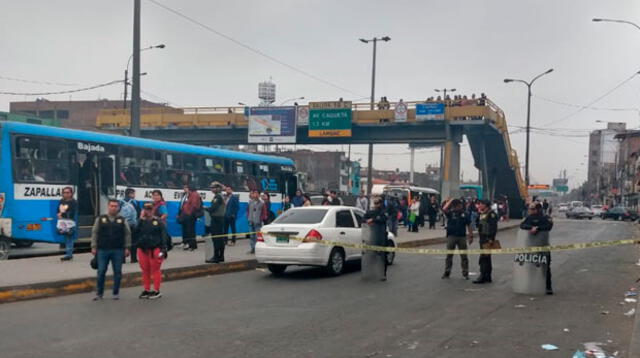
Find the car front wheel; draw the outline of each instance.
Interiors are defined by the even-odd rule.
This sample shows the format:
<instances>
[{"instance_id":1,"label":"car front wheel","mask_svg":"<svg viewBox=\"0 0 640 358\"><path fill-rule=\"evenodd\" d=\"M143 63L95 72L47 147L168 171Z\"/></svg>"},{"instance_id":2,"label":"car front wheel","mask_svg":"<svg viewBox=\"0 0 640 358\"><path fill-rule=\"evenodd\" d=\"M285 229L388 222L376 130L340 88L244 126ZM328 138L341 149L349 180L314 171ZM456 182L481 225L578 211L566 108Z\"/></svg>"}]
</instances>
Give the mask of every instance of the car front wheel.
<instances>
[{"instance_id":1,"label":"car front wheel","mask_svg":"<svg viewBox=\"0 0 640 358\"><path fill-rule=\"evenodd\" d=\"M342 248L333 248L330 254L329 259L327 265L325 269L327 273L333 276L338 276L343 273L345 262L345 254Z\"/></svg>"}]
</instances>

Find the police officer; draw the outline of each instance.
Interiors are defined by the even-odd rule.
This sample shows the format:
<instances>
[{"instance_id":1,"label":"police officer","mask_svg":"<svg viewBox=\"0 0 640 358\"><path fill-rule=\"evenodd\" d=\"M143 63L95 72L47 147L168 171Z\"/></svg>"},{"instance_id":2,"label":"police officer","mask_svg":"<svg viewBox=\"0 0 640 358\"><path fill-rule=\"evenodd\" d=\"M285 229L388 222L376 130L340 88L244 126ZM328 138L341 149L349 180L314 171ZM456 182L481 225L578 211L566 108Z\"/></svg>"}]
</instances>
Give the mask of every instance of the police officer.
<instances>
[{"instance_id":1,"label":"police officer","mask_svg":"<svg viewBox=\"0 0 640 358\"><path fill-rule=\"evenodd\" d=\"M367 224L371 226L377 225L386 229L387 217L386 216L382 198L377 197L373 199L373 206L371 210L367 211L363 217L363 221ZM386 281L387 268L388 264L386 252L378 252L381 258L384 263L384 274L381 280ZM386 230L385 231L385 246L387 239Z\"/></svg>"},{"instance_id":2,"label":"police officer","mask_svg":"<svg viewBox=\"0 0 640 358\"><path fill-rule=\"evenodd\" d=\"M91 244L92 253L97 259L98 268L97 273L97 292L94 301L102 300L104 291L105 277L109 262L111 262L113 269L113 294L112 298L115 300L119 299L119 292L122 275L122 265L125 257L129 257L129 251L131 244L131 232L125 218L119 215L120 205L118 200L112 199L108 203L108 210L106 215L99 216L95 221L92 229Z\"/></svg>"},{"instance_id":3,"label":"police officer","mask_svg":"<svg viewBox=\"0 0 640 358\"><path fill-rule=\"evenodd\" d=\"M495 239L499 219L496 213L491 210L491 202L487 200L478 200L479 219L478 223L479 243L481 249L491 245ZM492 275L492 263L490 254L481 254L479 259L480 273L480 277L472 282L476 284L492 283L491 273Z\"/></svg>"},{"instance_id":4,"label":"police officer","mask_svg":"<svg viewBox=\"0 0 640 358\"><path fill-rule=\"evenodd\" d=\"M520 225L520 228L524 230L528 230L530 234L535 235L539 232L550 231L553 227L553 219L543 213L543 206L538 202L534 202L528 205L528 215ZM547 256L546 289L546 294L551 295L553 294L550 268L551 258L550 252L543 253Z\"/></svg>"},{"instance_id":5,"label":"police officer","mask_svg":"<svg viewBox=\"0 0 640 358\"><path fill-rule=\"evenodd\" d=\"M445 202L442 209L447 218L446 234L447 236L447 249L452 250L457 248L463 250L467 250L467 238L470 245L473 241L473 233L469 216L465 211L462 202L458 199L450 199ZM462 271L463 277L468 280L469 264L467 254L460 254ZM448 279L452 268L453 254L448 254L445 263L445 271L441 279Z\"/></svg>"},{"instance_id":6,"label":"police officer","mask_svg":"<svg viewBox=\"0 0 640 358\"><path fill-rule=\"evenodd\" d=\"M213 236L214 253L213 258L206 260L207 263L215 263L224 262L225 237L223 237L224 231L224 217L226 209L225 201L220 193L223 186L219 182L215 181L210 184L211 191L214 195L210 206L207 210L211 218L210 225L208 229L209 234Z\"/></svg>"}]
</instances>

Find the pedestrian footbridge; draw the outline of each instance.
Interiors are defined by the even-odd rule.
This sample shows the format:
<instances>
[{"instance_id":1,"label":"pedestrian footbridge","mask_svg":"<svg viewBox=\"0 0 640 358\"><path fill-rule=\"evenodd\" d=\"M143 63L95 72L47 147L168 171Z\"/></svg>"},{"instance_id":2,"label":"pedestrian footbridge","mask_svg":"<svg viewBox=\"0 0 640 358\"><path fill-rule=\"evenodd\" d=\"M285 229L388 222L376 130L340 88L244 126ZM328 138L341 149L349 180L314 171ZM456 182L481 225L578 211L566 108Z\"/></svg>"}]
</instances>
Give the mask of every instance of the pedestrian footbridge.
<instances>
[{"instance_id":1,"label":"pedestrian footbridge","mask_svg":"<svg viewBox=\"0 0 640 358\"><path fill-rule=\"evenodd\" d=\"M482 172L482 185L489 198L508 197L511 213L514 217L521 214L524 200L527 196L527 189L521 175L517 154L511 146L504 112L488 98L433 102L445 104L443 120L416 120L416 105L425 101L403 102L406 106L406 118L401 121L395 119L397 103L390 103L382 109L370 109L370 103L352 104L351 137L309 137L308 124L298 122L296 144L396 144L400 143L430 146L443 146L441 193L443 197L457 195L460 175L460 145L465 135L469 142L475 165ZM202 145L224 145L247 144L248 136L248 122L244 107L219 107L176 108L168 107L141 109L141 134L146 138ZM109 110L101 110L97 118L97 126L102 130L126 131L130 125L130 113L126 110Z\"/></svg>"}]
</instances>

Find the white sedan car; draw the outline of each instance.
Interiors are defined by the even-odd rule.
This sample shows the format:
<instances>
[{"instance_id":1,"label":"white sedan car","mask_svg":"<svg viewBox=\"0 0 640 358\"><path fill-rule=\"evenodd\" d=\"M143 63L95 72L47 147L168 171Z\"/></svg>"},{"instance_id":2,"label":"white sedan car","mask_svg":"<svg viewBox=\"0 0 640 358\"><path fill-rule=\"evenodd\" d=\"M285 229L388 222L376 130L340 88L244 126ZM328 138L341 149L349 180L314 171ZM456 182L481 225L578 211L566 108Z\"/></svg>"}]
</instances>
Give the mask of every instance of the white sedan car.
<instances>
[{"instance_id":1,"label":"white sedan car","mask_svg":"<svg viewBox=\"0 0 640 358\"><path fill-rule=\"evenodd\" d=\"M324 240L341 243L356 244L361 244L361 226L364 214L362 210L353 207L343 206L311 206L290 209L281 215L272 223L263 227L258 235L255 251L257 262L266 264L271 273L278 275L283 273L289 265L312 266L324 267L329 274L336 276L343 272L346 261L361 259L362 250L345 247L338 245L327 245L320 243ZM394 235L388 233L388 246L396 246ZM387 258L387 263L392 264L395 257L395 253L388 253Z\"/></svg>"}]
</instances>

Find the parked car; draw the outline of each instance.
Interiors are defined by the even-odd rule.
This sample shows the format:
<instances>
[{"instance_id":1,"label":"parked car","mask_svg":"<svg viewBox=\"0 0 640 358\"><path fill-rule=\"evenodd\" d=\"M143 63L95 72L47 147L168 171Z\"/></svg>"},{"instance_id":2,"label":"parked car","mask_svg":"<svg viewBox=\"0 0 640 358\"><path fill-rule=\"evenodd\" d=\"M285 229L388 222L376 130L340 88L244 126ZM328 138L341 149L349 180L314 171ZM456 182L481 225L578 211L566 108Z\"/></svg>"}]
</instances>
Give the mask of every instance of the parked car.
<instances>
[{"instance_id":1,"label":"parked car","mask_svg":"<svg viewBox=\"0 0 640 358\"><path fill-rule=\"evenodd\" d=\"M590 220L593 218L594 214L589 208L582 206L578 206L566 211L566 217L569 218L582 219L586 218Z\"/></svg>"},{"instance_id":2,"label":"parked car","mask_svg":"<svg viewBox=\"0 0 640 358\"><path fill-rule=\"evenodd\" d=\"M628 221L634 221L638 219L638 213L623 207L615 207L607 211L602 213L602 219L608 219Z\"/></svg>"},{"instance_id":3,"label":"parked car","mask_svg":"<svg viewBox=\"0 0 640 358\"><path fill-rule=\"evenodd\" d=\"M258 235L255 254L258 262L266 264L271 273L277 275L282 274L289 265L324 267L329 274L336 276L343 272L346 261L361 259L362 250L334 245L321 244L321 240L350 244L361 244L361 228L364 212L354 207L340 206L313 206L294 208L287 211L280 216L272 223L263 227ZM389 233L387 239L387 246L396 246L395 237ZM391 253L387 255L387 264L393 264L395 253Z\"/></svg>"},{"instance_id":4,"label":"parked car","mask_svg":"<svg viewBox=\"0 0 640 358\"><path fill-rule=\"evenodd\" d=\"M596 216L601 217L601 216L604 211L603 205L592 205L591 208L592 213L593 211L594 216Z\"/></svg>"},{"instance_id":5,"label":"parked car","mask_svg":"<svg viewBox=\"0 0 640 358\"><path fill-rule=\"evenodd\" d=\"M558 211L559 213L563 213L567 211L568 209L568 204L566 203L561 203L559 204L558 205Z\"/></svg>"}]
</instances>

